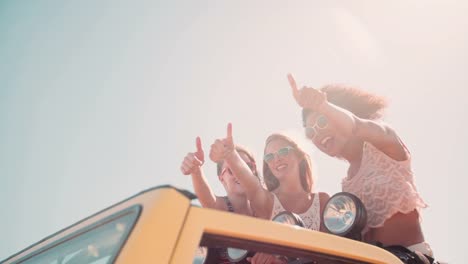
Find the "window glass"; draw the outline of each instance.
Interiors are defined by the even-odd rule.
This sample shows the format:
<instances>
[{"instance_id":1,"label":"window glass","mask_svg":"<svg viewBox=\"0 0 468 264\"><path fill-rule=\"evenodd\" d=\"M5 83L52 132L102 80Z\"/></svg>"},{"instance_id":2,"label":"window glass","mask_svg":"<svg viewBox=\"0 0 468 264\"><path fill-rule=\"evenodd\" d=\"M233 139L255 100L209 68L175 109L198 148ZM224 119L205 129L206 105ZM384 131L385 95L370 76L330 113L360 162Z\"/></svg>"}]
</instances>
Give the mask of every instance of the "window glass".
<instances>
[{"instance_id":1,"label":"window glass","mask_svg":"<svg viewBox=\"0 0 468 264\"><path fill-rule=\"evenodd\" d=\"M205 247L198 247L195 252L195 256L192 263L195 264L201 264L205 263L205 261L207 254L207 248ZM206 264L208 264L207 262Z\"/></svg>"},{"instance_id":2,"label":"window glass","mask_svg":"<svg viewBox=\"0 0 468 264\"><path fill-rule=\"evenodd\" d=\"M277 244L272 244L246 240L232 237L226 237L209 234L204 234L199 246L208 247L208 251L205 264L216 263L223 261L224 257L219 254L213 252L233 252L232 256L236 263L249 263L244 259L239 259L240 255L251 256L258 252L266 253L274 256L288 263L315 264L345 264L368 263L365 262L348 259L338 255L329 255L317 252L293 248ZM235 248L235 250L222 250L227 248ZM241 252L240 248L245 250L245 252Z\"/></svg>"},{"instance_id":3,"label":"window glass","mask_svg":"<svg viewBox=\"0 0 468 264\"><path fill-rule=\"evenodd\" d=\"M21 260L15 263L30 264L34 263L57 264L101 264L112 263L120 250L134 225L139 214L140 206L134 206L104 219L90 226L86 227L43 249L37 251Z\"/></svg>"}]
</instances>

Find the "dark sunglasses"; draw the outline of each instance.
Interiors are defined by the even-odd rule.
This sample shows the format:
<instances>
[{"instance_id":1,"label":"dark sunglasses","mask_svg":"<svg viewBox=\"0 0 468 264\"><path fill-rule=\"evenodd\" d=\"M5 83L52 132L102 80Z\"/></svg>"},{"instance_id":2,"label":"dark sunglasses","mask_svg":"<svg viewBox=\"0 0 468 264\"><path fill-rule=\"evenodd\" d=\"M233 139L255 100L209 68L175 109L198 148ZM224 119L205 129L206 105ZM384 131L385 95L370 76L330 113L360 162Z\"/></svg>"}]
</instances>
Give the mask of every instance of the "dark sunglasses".
<instances>
[{"instance_id":1,"label":"dark sunglasses","mask_svg":"<svg viewBox=\"0 0 468 264\"><path fill-rule=\"evenodd\" d=\"M328 120L324 115L320 115L312 126L306 126L305 129L306 137L312 140L315 138L318 133L318 129L323 129L327 128L328 124Z\"/></svg>"},{"instance_id":2,"label":"dark sunglasses","mask_svg":"<svg viewBox=\"0 0 468 264\"><path fill-rule=\"evenodd\" d=\"M287 146L280 149L275 153L269 153L264 155L264 161L268 163L269 162L273 160L275 156L275 154L279 157L283 157L288 155L290 152L290 151L294 149L294 148L290 146Z\"/></svg>"}]
</instances>

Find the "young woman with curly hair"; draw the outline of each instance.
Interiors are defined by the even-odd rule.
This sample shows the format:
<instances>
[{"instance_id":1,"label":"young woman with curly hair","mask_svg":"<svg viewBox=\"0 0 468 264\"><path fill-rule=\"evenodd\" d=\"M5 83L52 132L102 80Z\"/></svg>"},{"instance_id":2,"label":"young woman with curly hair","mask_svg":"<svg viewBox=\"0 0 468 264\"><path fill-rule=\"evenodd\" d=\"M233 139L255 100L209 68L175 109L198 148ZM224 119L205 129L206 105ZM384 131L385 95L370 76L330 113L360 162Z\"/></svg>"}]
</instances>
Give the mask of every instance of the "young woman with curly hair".
<instances>
[{"instance_id":1,"label":"young woman with curly hair","mask_svg":"<svg viewBox=\"0 0 468 264\"><path fill-rule=\"evenodd\" d=\"M413 173L411 169L411 157L410 153L397 134L391 127L381 121L382 112L387 106L385 99L359 89L340 85L329 85L319 89L308 87L298 88L292 75L287 75L295 99L302 108L302 114L306 137L313 142L318 149L330 156L345 160L349 163L347 175L342 181L342 190L356 195L363 201L368 213L368 222L364 237L367 242L378 242L384 245L401 245L413 251L418 251L432 257L432 250L425 241L420 222L420 209L428 207L418 192L414 183Z\"/></svg>"}]
</instances>

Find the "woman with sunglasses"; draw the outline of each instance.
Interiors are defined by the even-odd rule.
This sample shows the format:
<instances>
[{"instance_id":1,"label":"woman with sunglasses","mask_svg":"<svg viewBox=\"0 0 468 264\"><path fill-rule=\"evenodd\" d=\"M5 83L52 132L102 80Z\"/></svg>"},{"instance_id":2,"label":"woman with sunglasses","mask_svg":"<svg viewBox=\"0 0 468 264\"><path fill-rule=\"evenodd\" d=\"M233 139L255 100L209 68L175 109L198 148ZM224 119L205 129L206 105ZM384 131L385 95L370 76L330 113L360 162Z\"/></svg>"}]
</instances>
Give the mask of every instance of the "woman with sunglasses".
<instances>
[{"instance_id":1,"label":"woman with sunglasses","mask_svg":"<svg viewBox=\"0 0 468 264\"><path fill-rule=\"evenodd\" d=\"M235 150L232 134L232 125L228 123L227 138L215 140L210 151L210 158L216 162L224 160L238 177L239 181L244 188L251 205L258 217L266 219L270 219L282 211L289 211L298 214L303 219L306 228L314 230L324 230L321 217L323 209L330 196L325 193L312 193L313 181L310 157L291 139L283 134L273 134L266 139L264 154L263 173L267 191L249 169L247 165L240 157L239 152ZM268 254L258 253L251 259L251 263L283 263L283 260Z\"/></svg>"},{"instance_id":2,"label":"woman with sunglasses","mask_svg":"<svg viewBox=\"0 0 468 264\"><path fill-rule=\"evenodd\" d=\"M227 164L223 161L217 162L217 172L218 178L223 185L226 192L226 196L216 196L206 180L202 167L204 163L204 152L202 148L201 140L198 136L196 139L196 151L188 153L184 159L181 166L181 170L184 175L191 175L194 190L200 202L203 207L226 211L251 216L256 216L251 207L244 190L240 184L236 176ZM259 181L255 160L252 154L245 148L237 145L235 148L240 157L247 166L254 177ZM230 263L225 248L210 248L206 261L203 263Z\"/></svg>"},{"instance_id":3,"label":"woman with sunglasses","mask_svg":"<svg viewBox=\"0 0 468 264\"><path fill-rule=\"evenodd\" d=\"M306 87L298 89L295 81L291 74L287 76L295 99L302 108L302 116L306 135L318 149L330 156L348 161L349 165L348 174L342 181L342 190L354 194L360 198L366 207L368 215L368 220L365 238L367 242L377 242L386 245L400 245L432 257L432 250L425 241L420 223L420 209L427 206L416 189L411 168L411 160L410 153L392 128L380 121L382 111L386 106L386 101L382 98L355 88L340 86L326 86L321 89Z\"/></svg>"}]
</instances>

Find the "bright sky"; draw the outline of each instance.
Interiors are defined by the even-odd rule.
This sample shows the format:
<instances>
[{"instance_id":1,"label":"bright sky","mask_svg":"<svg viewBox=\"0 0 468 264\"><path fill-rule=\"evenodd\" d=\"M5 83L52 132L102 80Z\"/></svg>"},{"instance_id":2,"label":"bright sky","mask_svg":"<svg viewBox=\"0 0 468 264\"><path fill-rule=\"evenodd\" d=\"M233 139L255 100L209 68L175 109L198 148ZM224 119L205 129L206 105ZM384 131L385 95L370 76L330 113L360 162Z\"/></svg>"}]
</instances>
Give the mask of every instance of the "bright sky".
<instances>
[{"instance_id":1,"label":"bright sky","mask_svg":"<svg viewBox=\"0 0 468 264\"><path fill-rule=\"evenodd\" d=\"M462 238L467 234L462 215L466 217L465 171L468 128L465 87L468 82L468 32L467 4L453 1L342 1L299 1L295 2L209 1L58 1L46 0L22 2L13 0L0 2L0 201L0 260L18 251L50 234L108 206L151 186L170 184L192 190L190 179L179 172L180 163L187 152L195 150L195 136L201 136L206 153L214 139L225 136L227 122L232 122L235 141L251 148L260 161L265 138L272 132L284 131L298 138L311 155L318 180L317 189L332 194L340 190L340 180L346 173L345 163L325 156L304 140L302 135L300 113L290 93L286 73L292 72L299 83L317 87L332 82L352 84L387 97L392 102L385 118L398 132L412 153L417 187L430 207L423 211L423 226L426 238L440 259L454 263L461 263L468 258ZM207 161L206 172L216 193L223 195L222 187L217 181L214 165Z\"/></svg>"}]
</instances>

